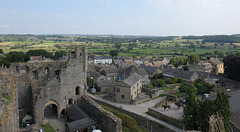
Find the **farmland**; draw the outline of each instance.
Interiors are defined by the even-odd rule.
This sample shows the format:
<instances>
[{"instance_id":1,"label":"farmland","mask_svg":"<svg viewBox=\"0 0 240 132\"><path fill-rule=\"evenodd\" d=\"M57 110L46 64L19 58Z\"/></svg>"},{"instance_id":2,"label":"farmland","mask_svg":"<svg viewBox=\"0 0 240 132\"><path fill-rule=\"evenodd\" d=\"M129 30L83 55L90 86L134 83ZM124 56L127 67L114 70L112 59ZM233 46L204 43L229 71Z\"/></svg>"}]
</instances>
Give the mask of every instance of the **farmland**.
<instances>
[{"instance_id":1,"label":"farmland","mask_svg":"<svg viewBox=\"0 0 240 132\"><path fill-rule=\"evenodd\" d=\"M229 53L240 51L240 43L236 42L204 42L204 39L200 38L191 38L191 39L184 37L147 37L125 36L80 36L58 35L54 36L44 35L0 35L0 49L2 49L5 54L16 51L19 52L26 52L30 50L42 49L53 53L60 50L68 51L75 47L76 45L87 46L89 54L93 53L97 55L108 55L109 51L113 49L119 49L119 56L134 56L138 57L144 55L153 57L176 56L184 56L192 54L197 54L202 57L211 56L215 56L217 55L221 58L225 56Z\"/></svg>"}]
</instances>

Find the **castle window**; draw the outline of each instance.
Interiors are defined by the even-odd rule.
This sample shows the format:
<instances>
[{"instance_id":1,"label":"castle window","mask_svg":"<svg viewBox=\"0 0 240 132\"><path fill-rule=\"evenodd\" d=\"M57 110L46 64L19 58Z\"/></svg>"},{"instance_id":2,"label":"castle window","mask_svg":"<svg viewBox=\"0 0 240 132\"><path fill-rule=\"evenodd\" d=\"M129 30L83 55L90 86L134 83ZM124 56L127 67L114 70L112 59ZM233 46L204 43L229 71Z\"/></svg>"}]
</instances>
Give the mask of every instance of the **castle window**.
<instances>
[{"instance_id":1,"label":"castle window","mask_svg":"<svg viewBox=\"0 0 240 132\"><path fill-rule=\"evenodd\" d=\"M68 104L73 104L73 99L69 99Z\"/></svg>"},{"instance_id":2,"label":"castle window","mask_svg":"<svg viewBox=\"0 0 240 132\"><path fill-rule=\"evenodd\" d=\"M121 95L121 98L124 99L124 95Z\"/></svg>"},{"instance_id":3,"label":"castle window","mask_svg":"<svg viewBox=\"0 0 240 132\"><path fill-rule=\"evenodd\" d=\"M50 75L50 70L47 66L44 70L45 72L45 74L48 78Z\"/></svg>"},{"instance_id":4,"label":"castle window","mask_svg":"<svg viewBox=\"0 0 240 132\"><path fill-rule=\"evenodd\" d=\"M33 73L33 77L34 79L38 79L38 71L36 70L31 73Z\"/></svg>"},{"instance_id":5,"label":"castle window","mask_svg":"<svg viewBox=\"0 0 240 132\"><path fill-rule=\"evenodd\" d=\"M55 73L58 77L59 76L61 72L61 70L56 70Z\"/></svg>"},{"instance_id":6,"label":"castle window","mask_svg":"<svg viewBox=\"0 0 240 132\"><path fill-rule=\"evenodd\" d=\"M75 94L78 95L80 95L80 87L78 85L75 90Z\"/></svg>"},{"instance_id":7,"label":"castle window","mask_svg":"<svg viewBox=\"0 0 240 132\"><path fill-rule=\"evenodd\" d=\"M117 92L120 92L120 88L117 88Z\"/></svg>"}]
</instances>

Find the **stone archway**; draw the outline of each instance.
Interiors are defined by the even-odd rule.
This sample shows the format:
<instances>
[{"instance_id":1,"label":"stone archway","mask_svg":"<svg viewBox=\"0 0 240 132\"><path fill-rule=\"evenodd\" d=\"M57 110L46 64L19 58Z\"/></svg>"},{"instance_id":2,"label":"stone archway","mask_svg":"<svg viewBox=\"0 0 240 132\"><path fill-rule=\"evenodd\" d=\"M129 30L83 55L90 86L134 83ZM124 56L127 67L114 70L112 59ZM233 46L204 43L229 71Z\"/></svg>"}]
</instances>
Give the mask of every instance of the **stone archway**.
<instances>
[{"instance_id":1,"label":"stone archway","mask_svg":"<svg viewBox=\"0 0 240 132\"><path fill-rule=\"evenodd\" d=\"M45 121L44 122L45 118L51 118L49 117L53 118L55 116L56 119L59 119L60 115L60 111L61 109L59 104L54 100L51 100L47 101L42 109L42 115L44 123Z\"/></svg>"}]
</instances>

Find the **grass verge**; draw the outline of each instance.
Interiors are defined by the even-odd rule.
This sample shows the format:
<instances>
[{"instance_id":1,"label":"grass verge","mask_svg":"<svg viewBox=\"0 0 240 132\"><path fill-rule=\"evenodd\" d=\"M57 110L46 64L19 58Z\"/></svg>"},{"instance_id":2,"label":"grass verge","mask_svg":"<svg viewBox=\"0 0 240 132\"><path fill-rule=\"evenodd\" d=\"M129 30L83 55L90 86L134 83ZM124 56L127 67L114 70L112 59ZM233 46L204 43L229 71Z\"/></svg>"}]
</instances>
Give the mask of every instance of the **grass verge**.
<instances>
[{"instance_id":1,"label":"grass verge","mask_svg":"<svg viewBox=\"0 0 240 132\"><path fill-rule=\"evenodd\" d=\"M122 113L121 112L107 106L102 104L100 104L103 108L110 112L114 114L119 118L122 120L122 131L125 132L148 132L147 130L138 125L136 120L130 116L126 114Z\"/></svg>"}]
</instances>

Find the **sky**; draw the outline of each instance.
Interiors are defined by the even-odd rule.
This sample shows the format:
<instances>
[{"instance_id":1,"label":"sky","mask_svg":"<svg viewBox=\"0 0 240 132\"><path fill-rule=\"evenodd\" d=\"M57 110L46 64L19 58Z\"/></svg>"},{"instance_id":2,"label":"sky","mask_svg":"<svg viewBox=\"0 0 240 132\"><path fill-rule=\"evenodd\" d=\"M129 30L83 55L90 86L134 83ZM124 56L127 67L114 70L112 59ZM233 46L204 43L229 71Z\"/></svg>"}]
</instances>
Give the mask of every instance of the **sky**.
<instances>
[{"instance_id":1,"label":"sky","mask_svg":"<svg viewBox=\"0 0 240 132\"><path fill-rule=\"evenodd\" d=\"M0 0L0 34L102 34L125 35L143 35L166 36L201 35L227 34L225 35L240 34L240 0Z\"/></svg>"}]
</instances>

